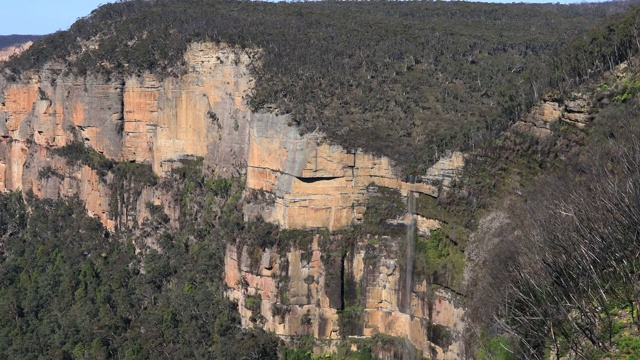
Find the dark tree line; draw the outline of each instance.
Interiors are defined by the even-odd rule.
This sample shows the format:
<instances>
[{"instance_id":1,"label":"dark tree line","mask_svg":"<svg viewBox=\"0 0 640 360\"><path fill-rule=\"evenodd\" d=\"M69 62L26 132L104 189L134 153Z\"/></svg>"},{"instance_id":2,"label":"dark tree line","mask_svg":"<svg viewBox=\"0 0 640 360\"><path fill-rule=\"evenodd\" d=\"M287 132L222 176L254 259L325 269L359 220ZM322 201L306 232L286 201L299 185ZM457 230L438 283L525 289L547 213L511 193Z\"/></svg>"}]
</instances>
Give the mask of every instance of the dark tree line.
<instances>
[{"instance_id":1,"label":"dark tree line","mask_svg":"<svg viewBox=\"0 0 640 360\"><path fill-rule=\"evenodd\" d=\"M559 83L566 87L570 88L589 79L595 78L607 71L613 71L618 64L629 60L640 51L640 9L635 5L631 5L628 11L622 14L617 14L600 26L592 28L589 32L575 38L559 56L554 59L554 65Z\"/></svg>"}]
</instances>

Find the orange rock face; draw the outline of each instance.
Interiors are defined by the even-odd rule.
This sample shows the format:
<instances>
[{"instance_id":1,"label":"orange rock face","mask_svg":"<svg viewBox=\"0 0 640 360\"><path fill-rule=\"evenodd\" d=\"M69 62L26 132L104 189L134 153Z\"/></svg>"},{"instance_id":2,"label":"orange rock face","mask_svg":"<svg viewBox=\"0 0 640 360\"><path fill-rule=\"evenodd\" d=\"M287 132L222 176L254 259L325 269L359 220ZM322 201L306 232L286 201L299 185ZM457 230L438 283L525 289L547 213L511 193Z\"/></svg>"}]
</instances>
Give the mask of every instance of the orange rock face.
<instances>
[{"instance_id":1,"label":"orange rock face","mask_svg":"<svg viewBox=\"0 0 640 360\"><path fill-rule=\"evenodd\" d=\"M109 81L96 77L77 78L72 76L54 77L55 67L45 69L3 89L4 104L0 106L0 135L19 141L33 140L35 144L48 147L58 147L80 139L110 159L151 164L157 174L162 175L171 170L179 160L185 157L203 157L206 165L216 170L219 175L246 175L248 188L266 191L275 195L274 205L261 210L263 217L285 228L317 228L340 229L359 221L364 210L365 188L371 183L401 190L403 194L413 191L436 196L439 188L429 183L409 184L398 179L390 160L356 151L351 153L338 146L329 145L320 134L299 135L297 129L287 126L287 116L251 113L244 100L254 84L247 69L255 54L225 46L206 43L191 45L185 55L187 73L179 78L160 79L150 74ZM462 166L462 161L454 162L454 172Z\"/></svg>"},{"instance_id":2,"label":"orange rock face","mask_svg":"<svg viewBox=\"0 0 640 360\"><path fill-rule=\"evenodd\" d=\"M438 290L432 293L424 281L413 286L409 310L401 311L400 306L400 292L404 292L404 286L397 257L396 248L388 252L377 247L367 246L368 239L361 240L356 247L353 254L348 254L344 264L336 263L332 265L325 262L316 236L310 248L303 250L294 248L280 254L278 248L263 251L259 262L250 259L245 248L240 255L235 245L228 244L225 257L225 280L228 288L227 295L238 303L244 326L260 326L286 338L292 335L310 335L328 341L318 352L330 351L331 340L339 340L341 333L338 311L341 304L340 294L332 294L331 286L344 287L334 283L345 279L335 277L335 270L330 266L343 266L343 277L351 275L355 284L362 289L362 327L356 330L364 336L383 334L406 338L429 359L435 350L436 359L458 359L463 357L462 339L464 310L456 305L451 294L443 290ZM431 326L441 326L451 333L451 343L437 344L430 341L427 335ZM248 309L248 298L259 296L260 309ZM357 291L346 287L344 291Z\"/></svg>"},{"instance_id":3,"label":"orange rock face","mask_svg":"<svg viewBox=\"0 0 640 360\"><path fill-rule=\"evenodd\" d=\"M286 254L287 269L281 269L282 261L278 254L270 250L263 252L258 271L253 271L245 249L240 256L235 245L228 245L225 257L225 282L229 289L227 293L230 299L237 301L244 326L255 326L256 322L250 320L258 314L262 317L258 325L281 336L302 335L311 335L320 339L338 339L339 331L337 309L331 307L325 291L326 279L321 257L317 236L312 246L310 259L303 259L300 250L294 250ZM261 300L260 308L257 314L246 308L247 297L259 295ZM278 280L278 275L283 272L288 274L285 285ZM287 299L283 305L283 295ZM308 323L302 320L308 318Z\"/></svg>"},{"instance_id":4,"label":"orange rock face","mask_svg":"<svg viewBox=\"0 0 640 360\"><path fill-rule=\"evenodd\" d=\"M230 48L220 48L211 44L193 44L185 56L189 73L178 79L167 79L161 82L151 74L141 78L132 78L126 81L124 93L124 115L123 158L152 164L155 171L159 174L171 169L166 163L185 156L202 156L222 174L230 175L233 169L232 157L242 160L246 158L247 130L249 111L242 100L244 95L250 90L250 78L246 69L249 61L249 56Z\"/></svg>"},{"instance_id":5,"label":"orange rock face","mask_svg":"<svg viewBox=\"0 0 640 360\"><path fill-rule=\"evenodd\" d=\"M517 122L512 126L512 130L523 133L528 133L540 139L547 138L552 135L551 124L560 121L578 128L583 128L593 120L593 113L594 109L588 96L584 94L576 93L570 93L568 97L562 101L555 101L551 99L547 99L543 102L533 106L528 114L521 120Z\"/></svg>"},{"instance_id":6,"label":"orange rock face","mask_svg":"<svg viewBox=\"0 0 640 360\"><path fill-rule=\"evenodd\" d=\"M321 135L313 134L300 136L296 128L287 126L287 118L268 114L257 114L251 124L249 142L249 154L247 164L247 187L251 189L262 190L275 194L274 205L263 212L263 217L285 228L307 229L312 228L326 228L336 230L349 226L359 219L366 196L366 187L371 184L397 189L404 195L411 191L437 197L439 191L437 186L426 182L416 183L405 182L398 178L389 159L366 154L361 151L349 152L342 147L328 144ZM457 153L448 158L446 165L440 163L428 174L433 178L445 178L444 171L448 171L449 180L464 164L462 154Z\"/></svg>"},{"instance_id":7,"label":"orange rock face","mask_svg":"<svg viewBox=\"0 0 640 360\"><path fill-rule=\"evenodd\" d=\"M11 85L5 90L4 97L5 98L4 105L0 107L0 111L6 111L6 129L9 134L13 135L14 138L19 137L18 131L21 125L34 110L40 110L42 113L42 108L34 109L36 104L35 104L38 97L38 87L36 83L31 84L21 85Z\"/></svg>"},{"instance_id":8,"label":"orange rock face","mask_svg":"<svg viewBox=\"0 0 640 360\"><path fill-rule=\"evenodd\" d=\"M4 102L0 107L0 119L4 119L0 134L16 140L33 139L37 144L47 146L62 146L74 140L82 140L109 158L151 164L155 172L161 175L172 168L171 163L184 157L200 156L205 158L208 164L215 167L221 175L236 175L243 172L242 165L246 163L248 144L248 125L250 113L242 98L250 91L252 80L247 71L252 54L227 47L208 44L192 44L185 56L188 73L177 79L171 78L163 80L150 74L109 81L96 77L77 78L72 76L53 77L54 69L45 69L3 89Z\"/></svg>"}]
</instances>

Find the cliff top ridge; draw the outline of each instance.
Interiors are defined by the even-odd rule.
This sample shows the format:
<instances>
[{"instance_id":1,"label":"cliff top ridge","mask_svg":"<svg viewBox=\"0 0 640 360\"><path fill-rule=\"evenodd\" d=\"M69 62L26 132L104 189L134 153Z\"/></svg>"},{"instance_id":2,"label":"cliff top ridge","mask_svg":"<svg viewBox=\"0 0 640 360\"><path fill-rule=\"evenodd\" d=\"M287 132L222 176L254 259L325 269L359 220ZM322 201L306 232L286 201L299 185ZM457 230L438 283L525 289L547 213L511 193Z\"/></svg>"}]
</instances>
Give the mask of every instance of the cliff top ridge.
<instances>
[{"instance_id":1,"label":"cliff top ridge","mask_svg":"<svg viewBox=\"0 0 640 360\"><path fill-rule=\"evenodd\" d=\"M302 132L323 131L331 141L350 149L358 148L393 159L408 174L421 174L446 150L471 148L505 129L530 107L548 89L570 78L579 77L571 62L584 47L568 45L575 39L590 41L590 27L603 21L618 23L629 2L611 2L600 4L560 5L427 2L325 2L279 3L193 0L177 1L160 0L156 1L129 1L103 5L75 23L68 31L60 31L39 41L23 56L16 57L4 65L3 74L10 80L18 80L23 73L40 69L48 62L57 61L67 65L67 72L80 76L92 73L114 78L137 73L150 72L165 76L178 76L185 72L184 53L190 43L203 41L224 42L241 49L258 48L262 50L253 63L252 74L256 80L249 104L255 110L271 104L281 112L290 114ZM592 53L601 53L602 49L585 48ZM593 68L607 62L598 60Z\"/></svg>"}]
</instances>

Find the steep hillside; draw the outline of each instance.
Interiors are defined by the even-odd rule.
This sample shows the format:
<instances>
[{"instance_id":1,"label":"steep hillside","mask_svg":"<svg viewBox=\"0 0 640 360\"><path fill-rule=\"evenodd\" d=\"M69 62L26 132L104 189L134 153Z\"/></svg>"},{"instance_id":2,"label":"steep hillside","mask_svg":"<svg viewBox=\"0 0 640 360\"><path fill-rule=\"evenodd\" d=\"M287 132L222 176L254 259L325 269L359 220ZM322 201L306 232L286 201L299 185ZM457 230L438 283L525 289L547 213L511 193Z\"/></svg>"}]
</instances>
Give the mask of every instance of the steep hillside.
<instances>
[{"instance_id":1,"label":"steep hillside","mask_svg":"<svg viewBox=\"0 0 640 360\"><path fill-rule=\"evenodd\" d=\"M192 41L222 42L249 49L260 49L260 65L251 69L257 81L247 104L254 110L267 107L282 114L291 114L303 132L322 131L335 143L349 149L363 148L366 152L388 156L404 169L404 174L424 172L446 150L471 147L494 135L527 110L562 73L551 65L563 56L562 46L607 16L626 8L626 4L544 5L511 5L433 2L356 2L276 3L191 0L187 1L134 1L104 5L66 31L54 34L33 48L28 55L10 62L7 67L14 76L54 59L69 63L73 74L98 73L113 79L149 71L164 76L181 75L186 70L183 55Z\"/></svg>"},{"instance_id":2,"label":"steep hillside","mask_svg":"<svg viewBox=\"0 0 640 360\"><path fill-rule=\"evenodd\" d=\"M614 353L612 319L601 309L627 304L619 317L636 319L633 283L635 257L618 255L635 246L628 231L604 239L584 236L634 228L635 203L621 201L634 195L636 97L639 92L637 62L640 10L625 3L571 5L505 5L428 2L374 2L262 3L195 0L107 3L66 30L37 41L29 50L3 64L0 80L0 185L4 192L0 214L0 312L0 353L11 359L42 355L53 358L130 358L311 359L313 354L342 359L434 359L535 357ZM585 216L568 229L558 219L566 213ZM582 200L590 193L602 194L589 206ZM577 272L562 267L563 260L580 266ZM608 268L623 269L624 276L609 276ZM579 257L586 251L603 257ZM597 150L605 140L612 146Z\"/></svg>"}]
</instances>

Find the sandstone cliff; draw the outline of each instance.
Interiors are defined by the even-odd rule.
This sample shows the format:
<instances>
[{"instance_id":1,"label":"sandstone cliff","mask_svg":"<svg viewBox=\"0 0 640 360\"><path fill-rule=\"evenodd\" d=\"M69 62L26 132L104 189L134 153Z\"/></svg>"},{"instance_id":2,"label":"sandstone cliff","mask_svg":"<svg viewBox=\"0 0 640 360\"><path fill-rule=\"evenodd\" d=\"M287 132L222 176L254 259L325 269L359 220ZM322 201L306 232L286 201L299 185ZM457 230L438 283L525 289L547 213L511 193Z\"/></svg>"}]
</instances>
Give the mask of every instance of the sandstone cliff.
<instances>
[{"instance_id":1,"label":"sandstone cliff","mask_svg":"<svg viewBox=\"0 0 640 360\"><path fill-rule=\"evenodd\" d=\"M410 193L434 197L447 188L464 163L463 155L456 152L445 157L421 177L410 182L399 178L390 159L332 145L319 133L300 135L287 115L250 111L245 100L254 84L248 69L259 53L241 50L228 46L205 43L191 45L185 55L187 73L177 78L161 79L154 75L146 74L119 79L107 79L97 76L77 77L65 73L62 67L52 64L13 83L0 82L0 188L4 191L31 191L40 197L77 196L85 202L88 212L99 217L108 229L139 224L150 216L147 204L160 205L176 227L178 211L166 187L148 185L115 194L116 175L81 163L71 163L56 151L69 144L80 142L110 160L149 165L161 179L187 159L202 158L206 169L220 176L241 176L246 178L246 198L261 198L244 205L246 218L260 216L284 229L317 229L340 230L363 221L371 184L397 190L404 196ZM428 357L453 359L460 357L461 309L453 305L450 294L445 290L432 291L425 282L412 285L408 302L400 272L399 238L360 237L345 257L332 259L317 235L309 248L248 249L229 239L225 259L228 296L238 302L244 324L258 324L284 337L311 334L320 339L337 340L343 335L369 336L380 333L406 338ZM361 322L343 329L338 313L345 311L344 288L358 283L360 305L353 309ZM437 221L418 217L418 231L424 236L439 225ZM252 267L248 254L261 253L260 266ZM342 240L338 234L322 238L339 244ZM390 222L407 223L414 220L401 217ZM352 282L345 284L346 275Z\"/></svg>"},{"instance_id":2,"label":"sandstone cliff","mask_svg":"<svg viewBox=\"0 0 640 360\"><path fill-rule=\"evenodd\" d=\"M171 168L171 162L185 156L203 156L223 174L234 175L234 166L240 166L246 158L249 111L242 100L249 90L251 80L248 74L249 54L227 47L219 48L212 44L193 44L185 55L188 71L183 77L162 80L150 74L129 77L123 80L105 79L93 76L78 78L71 75L58 76L63 70L53 65L38 72L27 75L22 81L3 86L0 109L1 135L20 141L31 139L38 145L59 147L79 138L109 158L121 161L133 161L151 164L155 172L161 174Z\"/></svg>"},{"instance_id":3,"label":"sandstone cliff","mask_svg":"<svg viewBox=\"0 0 640 360\"><path fill-rule=\"evenodd\" d=\"M193 44L185 55L188 72L182 77L161 80L150 74L119 80L90 77L57 76L63 70L53 65L18 82L4 85L0 97L0 132L4 139L23 143L28 141L45 148L57 148L79 139L110 159L150 164L158 176L168 173L181 158L199 156L219 175L228 176L246 175L248 188L266 191L275 195L275 204L264 211L264 217L286 228L343 228L360 219L363 211L364 187L371 183L399 189L404 193L410 190L437 197L438 189L428 178L438 177L443 164L449 164L442 179L448 179L463 165L462 157L457 153L430 170L423 183L411 184L398 179L388 159L329 145L321 134L298 135L298 129L287 125L289 117L265 113L251 113L244 100L249 93L253 81L249 75L248 66L255 55L229 47L210 44ZM12 180L4 185L7 190L31 188L28 179L22 178L16 166L25 160L6 159L5 177Z\"/></svg>"},{"instance_id":4,"label":"sandstone cliff","mask_svg":"<svg viewBox=\"0 0 640 360\"><path fill-rule=\"evenodd\" d=\"M267 219L285 228L327 228L331 230L341 229L361 220L365 210L366 188L370 183L399 190L405 195L411 191L434 197L438 195L440 182L445 186L449 185L453 177L462 167L464 162L462 154L457 152L450 154L434 165L419 183L410 183L398 178L389 159L370 155L358 150L348 151L341 147L328 144L320 133L301 136L296 128L287 125L287 118L270 114L254 114L250 126L249 149L247 164L247 188L265 191L274 195L273 204L259 209L259 213Z\"/></svg>"},{"instance_id":5,"label":"sandstone cliff","mask_svg":"<svg viewBox=\"0 0 640 360\"><path fill-rule=\"evenodd\" d=\"M1 154L0 175L3 191L32 190L39 196L64 196L77 195L86 203L89 211L100 216L106 227L113 229L116 219L109 206L110 193L106 184L99 181L96 172L87 167L67 169L62 159L56 159L49 150L56 149L75 141L81 141L109 159L149 164L160 175L167 174L184 157L200 156L222 176L237 176L243 174L246 161L249 112L243 101L251 82L247 68L249 55L228 47L219 48L211 44L194 44L185 55L189 72L179 79L160 79L149 74L118 80L90 76L82 78L61 74L64 70L54 64L36 73L27 74L20 82L6 84L0 79L0 135L3 140L4 150ZM65 178L41 179L37 175L43 168L52 167ZM140 202L157 199L148 189L142 195ZM143 216L144 205L137 207Z\"/></svg>"},{"instance_id":6,"label":"sandstone cliff","mask_svg":"<svg viewBox=\"0 0 640 360\"><path fill-rule=\"evenodd\" d=\"M512 130L523 132L527 132L538 138L545 138L552 135L551 126L560 122L582 129L592 121L594 116L594 107L589 96L581 93L571 93L568 99L561 101L550 96L546 97L542 102L534 106L526 116L512 126Z\"/></svg>"},{"instance_id":7,"label":"sandstone cliff","mask_svg":"<svg viewBox=\"0 0 640 360\"><path fill-rule=\"evenodd\" d=\"M462 339L464 310L456 304L455 296L444 290L433 290L425 281L413 285L409 307L402 304L404 285L402 266L399 256L399 241L388 237L366 237L358 240L351 251L338 258L331 258L330 243L344 240L337 236L320 238L317 234L308 248L295 248L283 253L271 250L262 251L259 261L252 265L247 246L240 249L234 244L228 245L225 261L225 278L230 298L238 301L243 321L246 325L258 325L285 337L300 335L311 335L320 340L318 347L322 350L331 349L342 335L367 337L377 334L384 334L406 338L427 358L448 359L458 359L463 357Z\"/></svg>"}]
</instances>

